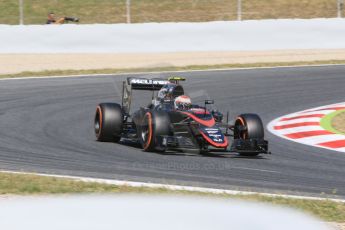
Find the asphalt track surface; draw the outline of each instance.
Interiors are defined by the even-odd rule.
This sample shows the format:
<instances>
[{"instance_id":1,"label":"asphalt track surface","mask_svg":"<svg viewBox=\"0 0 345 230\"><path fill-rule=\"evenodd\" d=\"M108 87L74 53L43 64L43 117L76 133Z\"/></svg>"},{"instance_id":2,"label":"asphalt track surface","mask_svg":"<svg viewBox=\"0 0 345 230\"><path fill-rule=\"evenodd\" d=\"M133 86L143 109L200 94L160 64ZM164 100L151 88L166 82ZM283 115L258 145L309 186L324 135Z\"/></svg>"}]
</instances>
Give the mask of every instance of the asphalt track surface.
<instances>
[{"instance_id":1,"label":"asphalt track surface","mask_svg":"<svg viewBox=\"0 0 345 230\"><path fill-rule=\"evenodd\" d=\"M271 155L262 155L256 158L245 158L233 153L225 156L211 155L202 155L187 153L175 153L161 154L144 152L135 146L126 144L104 143L96 142L93 127L93 121L96 105L101 102L120 102L121 82L127 75L121 76L107 76L68 78L10 80L0 81L0 169L60 174L101 178L197 186L265 192L273 192L320 196L336 194L337 198L345 198L345 154L304 145L285 140L266 132L266 136L270 143ZM217 108L224 112L229 110L232 118L241 113L254 112L261 116L265 125L274 118L290 113L314 107L345 101L345 66L283 68L219 71L188 72L179 74L186 77L185 89L196 103L208 98L215 99ZM147 104L149 100L136 94L135 101L139 104ZM146 77L168 77L170 73L140 75Z\"/></svg>"}]
</instances>

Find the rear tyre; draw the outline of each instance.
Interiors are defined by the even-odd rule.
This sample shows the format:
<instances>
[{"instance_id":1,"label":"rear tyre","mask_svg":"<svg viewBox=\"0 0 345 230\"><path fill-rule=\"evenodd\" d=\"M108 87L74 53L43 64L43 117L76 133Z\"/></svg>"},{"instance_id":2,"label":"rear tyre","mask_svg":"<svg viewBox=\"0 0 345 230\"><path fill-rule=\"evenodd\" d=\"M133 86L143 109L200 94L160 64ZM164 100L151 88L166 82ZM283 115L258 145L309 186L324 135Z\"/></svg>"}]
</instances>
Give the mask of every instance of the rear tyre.
<instances>
[{"instance_id":1,"label":"rear tyre","mask_svg":"<svg viewBox=\"0 0 345 230\"><path fill-rule=\"evenodd\" d=\"M122 109L120 105L115 103L102 103L97 106L94 123L95 134L98 141L107 142L116 142L120 141L123 125L123 113Z\"/></svg>"},{"instance_id":2,"label":"rear tyre","mask_svg":"<svg viewBox=\"0 0 345 230\"><path fill-rule=\"evenodd\" d=\"M260 139L260 140L264 139L264 127L261 118L256 114L241 114L236 118L234 132L234 138L237 139L241 139L245 140L252 139ZM251 153L240 153L240 155L247 156L256 156L259 154L255 152Z\"/></svg>"},{"instance_id":3,"label":"rear tyre","mask_svg":"<svg viewBox=\"0 0 345 230\"><path fill-rule=\"evenodd\" d=\"M170 125L170 120L169 116L166 112L162 111L148 111L144 116L141 126L139 136L140 141L144 150L148 152L164 152L166 149L166 143L163 143L163 136L168 136L172 135Z\"/></svg>"}]
</instances>

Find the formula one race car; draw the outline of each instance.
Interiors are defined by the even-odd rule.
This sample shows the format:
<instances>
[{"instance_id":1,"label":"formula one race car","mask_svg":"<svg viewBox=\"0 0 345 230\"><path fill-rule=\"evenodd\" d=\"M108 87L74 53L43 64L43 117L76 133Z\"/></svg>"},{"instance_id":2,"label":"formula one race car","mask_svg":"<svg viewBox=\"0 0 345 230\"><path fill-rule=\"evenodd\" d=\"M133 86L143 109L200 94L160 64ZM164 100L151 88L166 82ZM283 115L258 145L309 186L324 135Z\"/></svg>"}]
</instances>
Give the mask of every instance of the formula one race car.
<instances>
[{"instance_id":1,"label":"formula one race car","mask_svg":"<svg viewBox=\"0 0 345 230\"><path fill-rule=\"evenodd\" d=\"M126 139L140 143L144 151L163 152L167 150L180 151L196 150L200 152L234 152L248 156L255 156L261 153L268 153L268 143L264 138L264 128L261 120L259 116L255 114L243 114L238 116L233 124L229 124L229 113L227 113L226 122L223 122L223 114L215 110L209 111L206 106L215 102L212 100L205 100L203 106L196 105L191 103L191 99L185 95L183 87L180 83L185 78L175 77L167 79L128 78L123 83L122 104L112 103L102 103L97 106L95 117L94 125L96 137L98 141L110 142L119 142L121 138ZM152 91L152 102L132 113L130 111L132 99L132 90L141 90Z\"/></svg>"}]
</instances>

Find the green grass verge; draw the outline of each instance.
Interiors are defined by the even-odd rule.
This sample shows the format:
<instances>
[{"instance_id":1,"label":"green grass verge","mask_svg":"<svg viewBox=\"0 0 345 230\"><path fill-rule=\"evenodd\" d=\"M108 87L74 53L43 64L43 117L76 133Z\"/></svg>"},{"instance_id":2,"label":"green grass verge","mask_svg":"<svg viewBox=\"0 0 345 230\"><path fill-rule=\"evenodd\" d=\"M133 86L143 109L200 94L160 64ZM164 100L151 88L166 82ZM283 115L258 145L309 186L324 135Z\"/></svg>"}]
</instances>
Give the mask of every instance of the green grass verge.
<instances>
[{"instance_id":1,"label":"green grass verge","mask_svg":"<svg viewBox=\"0 0 345 230\"><path fill-rule=\"evenodd\" d=\"M317 65L345 64L345 60L329 60L325 61L316 61L294 62L287 62L265 63L236 64L205 65L194 65L182 67L176 67L172 66L168 67L141 68L117 69L102 69L80 70L49 70L36 72L32 72L28 71L15 74L6 74L0 75L0 78L7 78L30 77L55 76L73 75L104 74L113 74L126 73L145 72L168 71L180 71L201 70L216 69L239 68L262 67L292 66Z\"/></svg>"},{"instance_id":2,"label":"green grass verge","mask_svg":"<svg viewBox=\"0 0 345 230\"><path fill-rule=\"evenodd\" d=\"M31 195L62 194L89 193L104 193L108 194L131 193L169 194L188 195L196 195L238 199L268 203L276 205L280 205L289 207L304 211L313 215L325 221L338 222L345 222L345 203L337 203L329 200L327 201L323 201L295 199L276 197L270 197L259 195L230 195L222 194L218 195L214 194L197 192L176 191L160 188L134 187L124 186L119 186L95 183L81 182L68 179L31 175L4 173L0 173L0 194Z\"/></svg>"},{"instance_id":3,"label":"green grass verge","mask_svg":"<svg viewBox=\"0 0 345 230\"><path fill-rule=\"evenodd\" d=\"M187 21L191 22L198 21L237 20L237 0L136 0L131 2L131 10L132 22L176 22ZM122 23L126 22L126 0L43 0L24 0L24 20L25 24L44 24L48 12L53 11L59 16L75 16L80 17L82 23ZM337 16L337 0L259 0L247 0L242 2L242 17L244 20L269 18L273 19L282 18L328 18ZM0 24L18 24L19 19L18 0L0 0Z\"/></svg>"},{"instance_id":4,"label":"green grass verge","mask_svg":"<svg viewBox=\"0 0 345 230\"><path fill-rule=\"evenodd\" d=\"M320 122L321 127L331 132L338 134L345 135L345 110L340 110L331 113L322 118Z\"/></svg>"}]
</instances>

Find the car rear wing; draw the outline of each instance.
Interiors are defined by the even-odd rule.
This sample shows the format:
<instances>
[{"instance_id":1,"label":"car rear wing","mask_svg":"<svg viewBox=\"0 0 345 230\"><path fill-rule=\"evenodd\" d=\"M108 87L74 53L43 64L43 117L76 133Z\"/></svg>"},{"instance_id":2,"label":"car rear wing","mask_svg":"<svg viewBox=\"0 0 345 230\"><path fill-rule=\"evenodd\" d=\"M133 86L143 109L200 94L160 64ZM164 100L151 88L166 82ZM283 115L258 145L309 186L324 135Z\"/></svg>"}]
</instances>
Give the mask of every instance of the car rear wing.
<instances>
[{"instance_id":1,"label":"car rear wing","mask_svg":"<svg viewBox=\"0 0 345 230\"><path fill-rule=\"evenodd\" d=\"M136 90L155 91L160 90L162 87L170 82L169 80L156 78L152 79L142 78L128 77L123 83L122 104L123 112L124 110L125 114L129 114L130 113L130 109L132 97L132 90Z\"/></svg>"},{"instance_id":2,"label":"car rear wing","mask_svg":"<svg viewBox=\"0 0 345 230\"><path fill-rule=\"evenodd\" d=\"M169 83L171 81L164 79L154 79L138 78L134 78L130 77L132 78L127 78L127 84L132 87L130 88L133 90L160 90L164 85Z\"/></svg>"}]
</instances>

